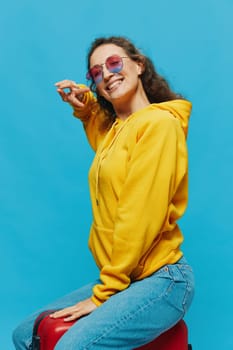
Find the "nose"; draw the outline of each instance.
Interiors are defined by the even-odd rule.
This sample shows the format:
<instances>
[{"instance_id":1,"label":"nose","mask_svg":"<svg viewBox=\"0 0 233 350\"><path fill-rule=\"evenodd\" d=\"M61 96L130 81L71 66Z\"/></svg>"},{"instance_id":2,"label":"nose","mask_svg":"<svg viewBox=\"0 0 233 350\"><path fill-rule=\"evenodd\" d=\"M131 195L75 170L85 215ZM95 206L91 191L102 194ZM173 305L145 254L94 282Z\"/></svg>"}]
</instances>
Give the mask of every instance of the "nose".
<instances>
[{"instance_id":1,"label":"nose","mask_svg":"<svg viewBox=\"0 0 233 350\"><path fill-rule=\"evenodd\" d=\"M104 80L108 80L114 73L110 72L107 68L106 65L103 65L103 78Z\"/></svg>"}]
</instances>

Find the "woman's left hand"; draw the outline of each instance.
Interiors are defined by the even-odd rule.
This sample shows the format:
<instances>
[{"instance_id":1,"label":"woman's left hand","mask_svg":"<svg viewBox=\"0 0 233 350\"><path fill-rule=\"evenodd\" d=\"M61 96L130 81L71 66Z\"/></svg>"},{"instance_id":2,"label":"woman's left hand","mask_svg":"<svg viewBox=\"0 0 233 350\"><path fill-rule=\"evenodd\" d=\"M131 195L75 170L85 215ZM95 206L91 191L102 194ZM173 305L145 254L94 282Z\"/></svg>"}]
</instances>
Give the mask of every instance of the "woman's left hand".
<instances>
[{"instance_id":1,"label":"woman's left hand","mask_svg":"<svg viewBox=\"0 0 233 350\"><path fill-rule=\"evenodd\" d=\"M81 317L91 313L93 311L97 308L97 307L93 301L89 298L87 299L82 301L70 307L65 308L61 310L55 312L50 315L51 318L60 318L64 317L64 321L69 322L67 321L72 321L80 318Z\"/></svg>"}]
</instances>

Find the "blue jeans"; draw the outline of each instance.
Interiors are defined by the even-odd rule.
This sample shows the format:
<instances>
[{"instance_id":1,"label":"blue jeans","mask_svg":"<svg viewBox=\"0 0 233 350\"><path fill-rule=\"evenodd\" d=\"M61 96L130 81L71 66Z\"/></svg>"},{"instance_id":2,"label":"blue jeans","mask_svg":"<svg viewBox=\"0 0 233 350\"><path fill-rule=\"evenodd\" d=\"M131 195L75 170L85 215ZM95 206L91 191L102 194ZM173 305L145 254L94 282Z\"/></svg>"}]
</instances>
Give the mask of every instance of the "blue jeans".
<instances>
[{"instance_id":1,"label":"blue jeans","mask_svg":"<svg viewBox=\"0 0 233 350\"><path fill-rule=\"evenodd\" d=\"M128 288L114 295L107 301L88 315L77 321L60 339L56 345L55 350L114 349L131 350L149 342L174 325L183 318L192 301L194 290L194 281L192 269L185 259L181 258L176 264L166 265L150 276L142 280L133 282ZM13 334L13 340L17 350L29 350L32 336L33 323L40 312L47 309L58 309L70 306L91 296L93 286L100 281L95 282L77 290L33 314L17 327Z\"/></svg>"}]
</instances>

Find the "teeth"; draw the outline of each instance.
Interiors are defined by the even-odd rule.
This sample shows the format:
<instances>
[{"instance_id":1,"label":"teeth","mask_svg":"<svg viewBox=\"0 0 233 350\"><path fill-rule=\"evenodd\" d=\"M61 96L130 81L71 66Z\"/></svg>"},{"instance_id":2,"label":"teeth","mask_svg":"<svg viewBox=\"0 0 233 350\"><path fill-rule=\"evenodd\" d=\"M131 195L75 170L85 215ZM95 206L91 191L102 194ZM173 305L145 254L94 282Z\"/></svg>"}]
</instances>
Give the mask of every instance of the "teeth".
<instances>
[{"instance_id":1,"label":"teeth","mask_svg":"<svg viewBox=\"0 0 233 350\"><path fill-rule=\"evenodd\" d=\"M122 82L118 80L112 83L113 84L108 85L108 90L114 89L113 88L121 83Z\"/></svg>"}]
</instances>

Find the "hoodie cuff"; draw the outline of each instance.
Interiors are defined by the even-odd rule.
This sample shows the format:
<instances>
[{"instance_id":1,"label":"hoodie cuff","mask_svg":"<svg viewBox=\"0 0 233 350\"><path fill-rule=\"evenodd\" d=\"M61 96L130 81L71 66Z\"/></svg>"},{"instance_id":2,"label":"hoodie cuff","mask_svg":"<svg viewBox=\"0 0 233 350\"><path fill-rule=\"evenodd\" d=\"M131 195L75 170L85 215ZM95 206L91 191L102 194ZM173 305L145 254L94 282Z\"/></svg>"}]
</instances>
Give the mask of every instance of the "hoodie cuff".
<instances>
[{"instance_id":1,"label":"hoodie cuff","mask_svg":"<svg viewBox=\"0 0 233 350\"><path fill-rule=\"evenodd\" d=\"M91 299L97 307L102 305L104 302L99 300L98 297L97 299L95 295L92 295Z\"/></svg>"},{"instance_id":2,"label":"hoodie cuff","mask_svg":"<svg viewBox=\"0 0 233 350\"><path fill-rule=\"evenodd\" d=\"M82 102L84 105L84 107L73 107L72 105L73 111L73 116L79 119L83 122L86 122L90 117L92 113L94 105L95 105L97 100L96 99L94 95L91 91L84 93L83 97ZM78 87L82 88L86 88L86 85L80 84L78 84Z\"/></svg>"}]
</instances>

